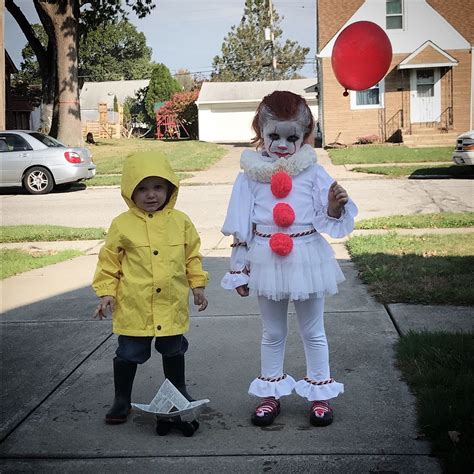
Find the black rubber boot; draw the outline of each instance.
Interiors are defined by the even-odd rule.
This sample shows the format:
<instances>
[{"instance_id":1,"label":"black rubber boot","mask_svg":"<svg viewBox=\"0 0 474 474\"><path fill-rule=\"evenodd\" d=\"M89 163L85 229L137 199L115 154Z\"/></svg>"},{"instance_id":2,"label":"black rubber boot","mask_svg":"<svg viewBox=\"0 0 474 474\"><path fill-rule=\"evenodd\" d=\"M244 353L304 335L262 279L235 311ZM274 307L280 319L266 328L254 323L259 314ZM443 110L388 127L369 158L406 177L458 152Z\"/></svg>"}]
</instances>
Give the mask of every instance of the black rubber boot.
<instances>
[{"instance_id":1,"label":"black rubber boot","mask_svg":"<svg viewBox=\"0 0 474 474\"><path fill-rule=\"evenodd\" d=\"M129 413L131 408L131 395L133 383L137 368L137 364L120 359L116 356L113 361L114 376L115 396L112 407L107 413L105 417L105 422L109 424L118 424L126 422Z\"/></svg>"},{"instance_id":2,"label":"black rubber boot","mask_svg":"<svg viewBox=\"0 0 474 474\"><path fill-rule=\"evenodd\" d=\"M179 391L188 401L194 401L193 397L190 396L186 389L185 378L185 354L171 357L162 356L164 375ZM182 421L180 417L165 419L167 418L157 417L157 422L156 431L158 435L163 436L167 435L172 430L177 430L187 437L193 436L199 427L199 422L196 420L190 421Z\"/></svg>"},{"instance_id":3,"label":"black rubber boot","mask_svg":"<svg viewBox=\"0 0 474 474\"><path fill-rule=\"evenodd\" d=\"M164 375L180 392L188 401L195 401L189 394L186 389L185 376L185 358L184 354L171 357L162 356Z\"/></svg>"}]
</instances>

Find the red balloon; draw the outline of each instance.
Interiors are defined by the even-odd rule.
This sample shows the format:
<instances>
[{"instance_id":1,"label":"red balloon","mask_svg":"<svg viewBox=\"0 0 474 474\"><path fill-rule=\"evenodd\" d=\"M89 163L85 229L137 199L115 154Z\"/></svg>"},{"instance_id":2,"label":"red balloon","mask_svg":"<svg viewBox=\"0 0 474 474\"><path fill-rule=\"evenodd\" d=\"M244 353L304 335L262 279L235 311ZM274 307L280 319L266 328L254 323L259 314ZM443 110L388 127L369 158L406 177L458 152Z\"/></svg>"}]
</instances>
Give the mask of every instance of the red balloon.
<instances>
[{"instance_id":1,"label":"red balloon","mask_svg":"<svg viewBox=\"0 0 474 474\"><path fill-rule=\"evenodd\" d=\"M338 36L334 45L331 58L333 71L338 81L346 90L345 95L347 94L347 89L358 91L368 89L378 83L386 74L390 66L392 58L392 49L390 41L384 30L375 23L367 21L358 21L347 26Z\"/></svg>"}]
</instances>

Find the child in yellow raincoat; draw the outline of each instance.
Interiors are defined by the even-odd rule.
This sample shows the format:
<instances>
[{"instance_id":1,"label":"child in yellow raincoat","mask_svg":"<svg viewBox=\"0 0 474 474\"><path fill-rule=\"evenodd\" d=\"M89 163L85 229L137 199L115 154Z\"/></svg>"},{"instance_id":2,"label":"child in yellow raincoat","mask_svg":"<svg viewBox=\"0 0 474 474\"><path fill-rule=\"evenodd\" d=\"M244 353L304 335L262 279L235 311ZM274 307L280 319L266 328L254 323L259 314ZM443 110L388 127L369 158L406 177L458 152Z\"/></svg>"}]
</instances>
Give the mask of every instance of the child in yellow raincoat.
<instances>
[{"instance_id":1,"label":"child in yellow raincoat","mask_svg":"<svg viewBox=\"0 0 474 474\"><path fill-rule=\"evenodd\" d=\"M183 334L189 330L188 292L190 287L200 312L208 306L204 291L208 279L207 272L203 271L199 252L200 240L197 231L188 216L174 208L177 199L179 183L166 158L158 153L142 153L131 156L125 161L122 174L121 193L129 209L113 220L102 248L93 281L93 287L100 301L93 317L104 319L108 307L113 311L113 332L118 335L118 346L113 363L115 392L113 405L106 415L105 421L110 424L124 423L131 407L131 393L137 366L151 357L151 342L155 337L155 349L162 354L164 374L187 399L192 400L186 390L184 356L189 343Z\"/></svg>"}]
</instances>

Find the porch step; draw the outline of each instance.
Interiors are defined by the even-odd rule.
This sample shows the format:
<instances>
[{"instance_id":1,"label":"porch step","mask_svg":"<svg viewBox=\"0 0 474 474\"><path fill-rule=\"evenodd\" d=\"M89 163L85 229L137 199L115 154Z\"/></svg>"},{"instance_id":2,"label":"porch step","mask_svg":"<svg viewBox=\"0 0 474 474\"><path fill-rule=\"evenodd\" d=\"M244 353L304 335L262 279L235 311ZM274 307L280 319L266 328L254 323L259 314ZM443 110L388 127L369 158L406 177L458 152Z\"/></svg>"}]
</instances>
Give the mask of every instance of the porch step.
<instances>
[{"instance_id":1,"label":"porch step","mask_svg":"<svg viewBox=\"0 0 474 474\"><path fill-rule=\"evenodd\" d=\"M447 146L455 147L456 139L459 134L458 132L452 132L444 133L430 129L414 129L411 134L406 133L406 130L403 134L403 142L406 146L411 147Z\"/></svg>"},{"instance_id":2,"label":"porch step","mask_svg":"<svg viewBox=\"0 0 474 474\"><path fill-rule=\"evenodd\" d=\"M413 126L412 126L411 130L411 134L414 135L454 135L456 136L460 134L456 131L457 130L452 129L448 132L443 132L440 128L434 127L421 128ZM410 129L406 128L402 128L402 133L406 134L410 134Z\"/></svg>"}]
</instances>

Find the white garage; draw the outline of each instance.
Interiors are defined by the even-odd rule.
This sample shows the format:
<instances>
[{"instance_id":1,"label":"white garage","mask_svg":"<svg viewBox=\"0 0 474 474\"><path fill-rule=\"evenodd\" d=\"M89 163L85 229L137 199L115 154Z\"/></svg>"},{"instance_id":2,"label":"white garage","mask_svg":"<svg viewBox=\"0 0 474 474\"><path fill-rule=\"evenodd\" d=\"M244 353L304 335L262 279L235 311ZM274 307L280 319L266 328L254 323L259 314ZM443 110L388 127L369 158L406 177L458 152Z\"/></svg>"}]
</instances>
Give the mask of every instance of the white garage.
<instances>
[{"instance_id":1,"label":"white garage","mask_svg":"<svg viewBox=\"0 0 474 474\"><path fill-rule=\"evenodd\" d=\"M318 116L317 83L316 78L306 78L283 81L235 82L204 82L197 101L199 126L199 140L218 143L236 143L243 142L248 143L254 136L251 125L257 106L265 95L269 94L275 90L287 90L302 96L306 99L316 121Z\"/></svg>"}]
</instances>

